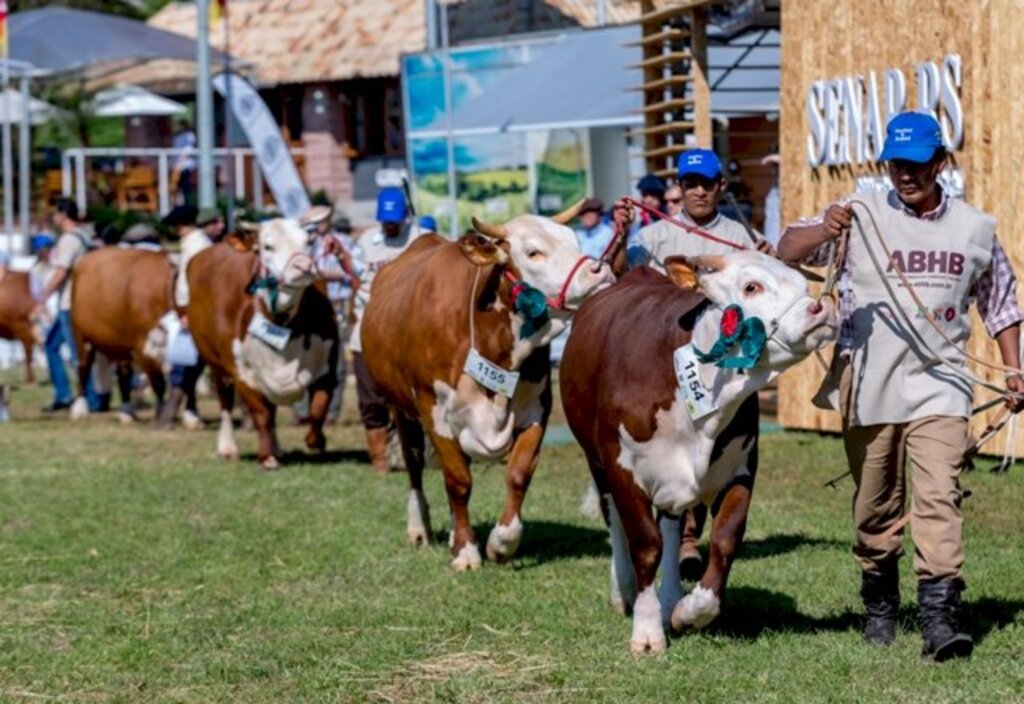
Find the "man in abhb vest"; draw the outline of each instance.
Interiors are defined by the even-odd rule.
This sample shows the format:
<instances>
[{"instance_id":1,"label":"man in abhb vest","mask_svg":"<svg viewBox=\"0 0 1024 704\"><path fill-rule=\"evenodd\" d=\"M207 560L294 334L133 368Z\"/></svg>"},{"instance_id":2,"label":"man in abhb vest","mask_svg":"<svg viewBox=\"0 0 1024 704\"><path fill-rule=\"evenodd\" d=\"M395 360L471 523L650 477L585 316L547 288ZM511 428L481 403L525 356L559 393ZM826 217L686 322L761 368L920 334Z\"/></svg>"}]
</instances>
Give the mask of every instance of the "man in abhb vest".
<instances>
[{"instance_id":1,"label":"man in abhb vest","mask_svg":"<svg viewBox=\"0 0 1024 704\"><path fill-rule=\"evenodd\" d=\"M1020 369L1019 328L1023 316L1016 301L1016 277L996 235L992 217L945 193L936 180L948 161L938 122L928 114L903 112L889 121L883 154L893 186L888 192L858 193L828 208L822 217L787 228L778 248L781 259L826 264L828 242L850 232L845 260L839 263L840 334L830 379L837 390L847 458L856 487L853 509L856 532L855 557L862 570L861 592L867 615L864 635L869 642L888 646L894 639L899 597L900 531L890 530L902 517L906 495L904 465L909 458L912 490L910 509L923 655L938 661L970 655L974 642L960 627L963 551L960 475L972 402L972 385L952 368L964 368L963 355L924 320L898 276L901 270L947 337L962 347L970 337L969 303L974 300L988 333L997 341L1004 366ZM1007 377L1006 387L1014 393L1024 393L1024 379L1016 373ZM1006 402L1014 412L1021 410L1018 396ZM879 238L883 239L892 257L885 255Z\"/></svg>"}]
</instances>

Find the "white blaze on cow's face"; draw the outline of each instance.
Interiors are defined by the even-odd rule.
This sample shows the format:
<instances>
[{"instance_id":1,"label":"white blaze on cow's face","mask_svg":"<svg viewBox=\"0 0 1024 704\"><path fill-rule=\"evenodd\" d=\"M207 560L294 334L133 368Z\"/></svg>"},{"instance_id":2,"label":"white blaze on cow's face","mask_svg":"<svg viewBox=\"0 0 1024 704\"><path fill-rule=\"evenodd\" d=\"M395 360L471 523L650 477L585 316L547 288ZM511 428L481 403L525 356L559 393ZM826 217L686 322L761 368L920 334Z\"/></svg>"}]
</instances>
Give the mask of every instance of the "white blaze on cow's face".
<instances>
[{"instance_id":1,"label":"white blaze on cow's face","mask_svg":"<svg viewBox=\"0 0 1024 704\"><path fill-rule=\"evenodd\" d=\"M558 224L547 218L530 215L521 215L506 223L509 257L525 282L544 293L551 300L560 295L566 282L564 309L576 310L586 297L614 283L614 277L609 266L591 259L576 267L583 256L574 233L568 226Z\"/></svg>"},{"instance_id":2,"label":"white blaze on cow's face","mask_svg":"<svg viewBox=\"0 0 1024 704\"><path fill-rule=\"evenodd\" d=\"M258 253L264 274L277 280L279 289L277 300L277 309L287 310L298 302L303 290L314 282L314 268L311 253L310 233L295 220L279 218L260 223L258 239Z\"/></svg>"},{"instance_id":3,"label":"white blaze on cow's face","mask_svg":"<svg viewBox=\"0 0 1024 704\"><path fill-rule=\"evenodd\" d=\"M819 302L810 295L805 278L797 271L769 256L751 250L708 258L716 268L698 272L699 285L704 294L718 307L722 308L735 303L742 308L745 318L758 317L764 322L769 338L766 350L766 364L772 368L786 367L836 339L838 326L836 305L828 297Z\"/></svg>"}]
</instances>

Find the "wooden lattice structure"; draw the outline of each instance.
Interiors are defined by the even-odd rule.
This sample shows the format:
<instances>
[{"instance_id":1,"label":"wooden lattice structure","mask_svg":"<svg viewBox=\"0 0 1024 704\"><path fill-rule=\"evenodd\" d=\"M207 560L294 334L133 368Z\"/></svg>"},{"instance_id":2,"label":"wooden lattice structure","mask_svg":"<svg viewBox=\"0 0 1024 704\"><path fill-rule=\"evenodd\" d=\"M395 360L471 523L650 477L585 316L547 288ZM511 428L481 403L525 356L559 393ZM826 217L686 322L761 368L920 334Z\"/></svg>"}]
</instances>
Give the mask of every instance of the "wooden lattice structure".
<instances>
[{"instance_id":1,"label":"wooden lattice structure","mask_svg":"<svg viewBox=\"0 0 1024 704\"><path fill-rule=\"evenodd\" d=\"M711 147L712 131L710 111L710 91L707 75L707 43L706 32L709 0L680 0L676 2L641 0L639 23L642 28L642 37L637 43L642 52L642 59L636 67L643 70L643 84L635 89L643 93L644 126L630 133L642 138L647 171L664 177L675 175L675 157L689 146Z\"/></svg>"}]
</instances>

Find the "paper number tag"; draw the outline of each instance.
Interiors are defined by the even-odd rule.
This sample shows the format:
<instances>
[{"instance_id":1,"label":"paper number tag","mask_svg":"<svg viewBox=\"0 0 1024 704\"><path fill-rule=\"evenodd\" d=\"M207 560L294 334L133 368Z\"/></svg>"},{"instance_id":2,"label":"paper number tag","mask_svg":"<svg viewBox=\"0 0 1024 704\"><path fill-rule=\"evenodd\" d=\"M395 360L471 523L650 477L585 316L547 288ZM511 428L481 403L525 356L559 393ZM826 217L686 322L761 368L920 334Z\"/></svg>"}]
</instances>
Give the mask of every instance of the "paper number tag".
<instances>
[{"instance_id":1,"label":"paper number tag","mask_svg":"<svg viewBox=\"0 0 1024 704\"><path fill-rule=\"evenodd\" d=\"M519 373L505 370L482 357L477 350L471 348L463 370L466 374L486 388L509 398L513 397L519 378Z\"/></svg>"},{"instance_id":2,"label":"paper number tag","mask_svg":"<svg viewBox=\"0 0 1024 704\"><path fill-rule=\"evenodd\" d=\"M674 366L678 385L688 412L693 420L697 420L718 410L711 391L704 386L699 374L699 366L692 345L685 345L676 349L673 356Z\"/></svg>"},{"instance_id":3,"label":"paper number tag","mask_svg":"<svg viewBox=\"0 0 1024 704\"><path fill-rule=\"evenodd\" d=\"M286 347L291 336L291 331L287 328L282 327L274 324L258 311L256 311L248 327L248 332L279 351L283 351Z\"/></svg>"}]
</instances>

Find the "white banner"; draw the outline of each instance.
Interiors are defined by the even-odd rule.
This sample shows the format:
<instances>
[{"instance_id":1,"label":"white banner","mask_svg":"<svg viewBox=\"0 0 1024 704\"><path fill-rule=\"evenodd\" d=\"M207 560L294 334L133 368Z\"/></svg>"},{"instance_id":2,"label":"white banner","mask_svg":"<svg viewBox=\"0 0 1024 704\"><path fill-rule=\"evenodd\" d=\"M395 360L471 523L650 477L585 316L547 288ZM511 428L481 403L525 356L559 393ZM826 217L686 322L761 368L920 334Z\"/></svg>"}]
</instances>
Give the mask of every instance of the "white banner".
<instances>
[{"instance_id":1,"label":"white banner","mask_svg":"<svg viewBox=\"0 0 1024 704\"><path fill-rule=\"evenodd\" d=\"M307 193L278 127L265 103L248 81L234 73L227 74L222 72L212 78L213 86L226 99L228 79L230 80L231 98L231 111L245 132L247 139L253 150L264 177L272 192L279 208L286 217L297 218L309 209L310 205Z\"/></svg>"}]
</instances>

